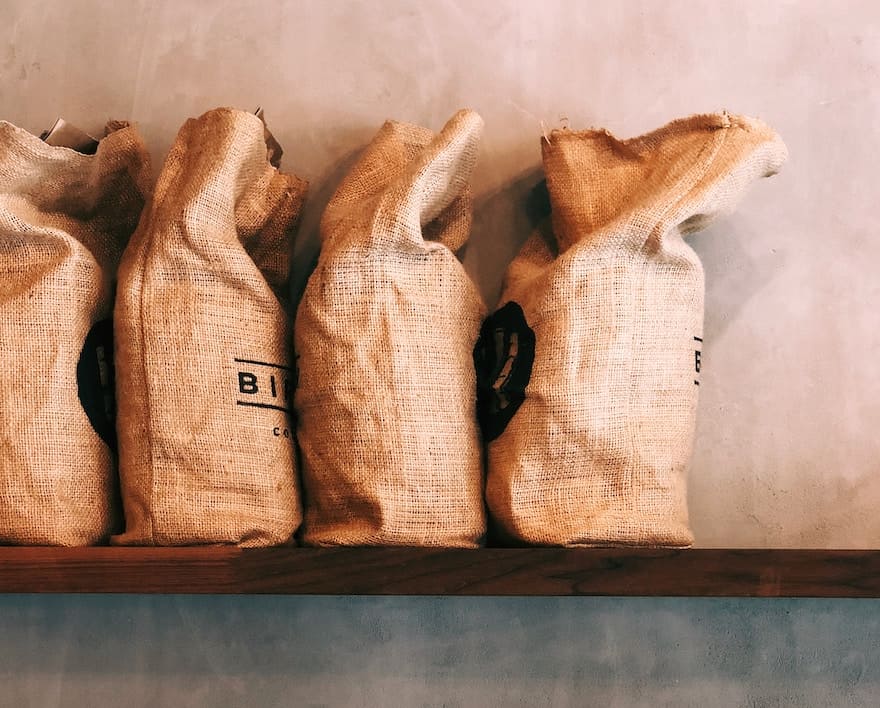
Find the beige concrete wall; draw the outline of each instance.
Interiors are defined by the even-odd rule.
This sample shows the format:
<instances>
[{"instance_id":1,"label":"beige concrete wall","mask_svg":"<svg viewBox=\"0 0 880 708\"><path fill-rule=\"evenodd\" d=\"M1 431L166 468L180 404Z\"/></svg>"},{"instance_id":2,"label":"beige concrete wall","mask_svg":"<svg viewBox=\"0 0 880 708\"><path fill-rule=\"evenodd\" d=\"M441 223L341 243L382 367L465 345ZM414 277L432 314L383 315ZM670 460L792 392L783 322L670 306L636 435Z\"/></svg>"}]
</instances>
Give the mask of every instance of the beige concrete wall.
<instances>
[{"instance_id":1,"label":"beige concrete wall","mask_svg":"<svg viewBox=\"0 0 880 708\"><path fill-rule=\"evenodd\" d=\"M476 179L477 219L466 264L491 302L497 297L504 268L528 233L527 194L540 177L539 124L555 125L564 116L572 127L603 126L622 136L634 135L688 113L725 109L760 116L777 128L787 142L792 158L780 176L757 185L737 212L692 239L707 269L707 303L700 419L690 487L692 521L699 546L880 546L880 292L876 170L880 130L880 5L872 1L619 2L354 2L98 1L1 0L0 5L0 116L38 133L60 115L93 131L109 116L138 121L158 164L183 120L218 105L264 106L273 130L286 149L284 164L314 183L296 268L300 283L315 246L316 219L346 166L387 116L437 127L459 106L472 106L486 118L486 132Z\"/></svg>"},{"instance_id":2,"label":"beige concrete wall","mask_svg":"<svg viewBox=\"0 0 880 708\"><path fill-rule=\"evenodd\" d=\"M773 124L787 140L792 159L781 175L756 187L737 212L692 240L705 263L708 296L699 430L691 480L691 513L700 546L880 546L880 237L876 207L880 111L880 4L873 1L541 1L307 2L0 0L0 116L38 133L60 115L93 131L109 116L139 121L158 163L183 119L217 105L265 106L273 129L286 148L285 165L314 182L296 268L299 283L314 252L316 220L346 165L387 116L438 127L453 110L467 104L483 113L487 128L476 181L477 217L467 265L490 301L497 296L502 272L528 231L527 195L540 178L539 121L552 125L565 115L573 127L597 125L631 136L687 113L722 109L758 115ZM0 706L572 706L874 706L880 684L875 602L592 599L33 597L0 597Z\"/></svg>"}]
</instances>

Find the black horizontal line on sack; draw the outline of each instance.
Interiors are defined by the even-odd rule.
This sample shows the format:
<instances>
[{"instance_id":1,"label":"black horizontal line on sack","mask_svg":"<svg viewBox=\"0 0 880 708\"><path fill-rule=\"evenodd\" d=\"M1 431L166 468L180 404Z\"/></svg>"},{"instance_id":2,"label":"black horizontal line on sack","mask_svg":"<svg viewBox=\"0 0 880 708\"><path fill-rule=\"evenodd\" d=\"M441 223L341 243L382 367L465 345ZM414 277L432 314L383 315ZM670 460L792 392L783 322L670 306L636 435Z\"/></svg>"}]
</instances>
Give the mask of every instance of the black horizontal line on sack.
<instances>
[{"instance_id":1,"label":"black horizontal line on sack","mask_svg":"<svg viewBox=\"0 0 880 708\"><path fill-rule=\"evenodd\" d=\"M703 339L700 337L694 336L694 340L699 342L703 342Z\"/></svg>"},{"instance_id":2,"label":"black horizontal line on sack","mask_svg":"<svg viewBox=\"0 0 880 708\"><path fill-rule=\"evenodd\" d=\"M292 367L272 363L246 359L234 358L234 361L238 363L245 363L276 368L283 369L289 371L293 371Z\"/></svg>"},{"instance_id":3,"label":"black horizontal line on sack","mask_svg":"<svg viewBox=\"0 0 880 708\"><path fill-rule=\"evenodd\" d=\"M272 409L282 411L292 415L292 410L283 407L271 404L262 403L256 402L236 401L236 405L254 407Z\"/></svg>"}]
</instances>

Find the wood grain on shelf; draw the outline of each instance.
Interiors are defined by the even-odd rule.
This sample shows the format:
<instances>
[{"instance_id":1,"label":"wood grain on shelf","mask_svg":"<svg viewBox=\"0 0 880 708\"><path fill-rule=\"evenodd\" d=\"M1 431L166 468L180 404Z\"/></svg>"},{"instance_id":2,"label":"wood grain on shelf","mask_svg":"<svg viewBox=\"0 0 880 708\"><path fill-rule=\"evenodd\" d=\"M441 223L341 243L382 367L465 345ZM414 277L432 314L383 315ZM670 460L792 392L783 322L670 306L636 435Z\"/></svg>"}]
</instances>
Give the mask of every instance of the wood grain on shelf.
<instances>
[{"instance_id":1,"label":"wood grain on shelf","mask_svg":"<svg viewBox=\"0 0 880 708\"><path fill-rule=\"evenodd\" d=\"M699 549L677 550L649 549L510 549L496 548L473 550L406 548L298 548L242 549L224 547L152 548L85 548L1 547L0 552L0 593L237 593L367 595L571 596L581 595L726 597L880 597L880 551Z\"/></svg>"}]
</instances>

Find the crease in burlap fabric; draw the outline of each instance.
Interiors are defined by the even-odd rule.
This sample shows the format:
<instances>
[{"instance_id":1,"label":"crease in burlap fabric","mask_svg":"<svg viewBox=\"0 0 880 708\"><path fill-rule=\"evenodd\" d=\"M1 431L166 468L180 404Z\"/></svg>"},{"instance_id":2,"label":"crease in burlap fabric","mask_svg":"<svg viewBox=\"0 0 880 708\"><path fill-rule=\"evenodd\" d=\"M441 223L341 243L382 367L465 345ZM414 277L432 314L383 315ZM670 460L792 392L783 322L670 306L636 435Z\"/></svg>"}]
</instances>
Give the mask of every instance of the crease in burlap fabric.
<instances>
[{"instance_id":1,"label":"crease in burlap fabric","mask_svg":"<svg viewBox=\"0 0 880 708\"><path fill-rule=\"evenodd\" d=\"M500 303L507 318L483 328L495 336L511 336L505 329L512 308L520 311L534 342L529 376L518 392L509 390L517 364L513 356L503 374L489 370L483 382L495 406L487 422L499 421L499 410L521 394L520 408L506 421L494 427L488 447L487 503L502 538L539 545L630 545L687 546L694 542L688 520L686 480L694 430L701 359L704 291L702 263L681 236L704 227L716 214L731 210L748 185L757 178L775 173L786 159L786 148L776 133L758 120L718 113L679 120L643 137L621 141L604 131L555 131L541 145L553 220L533 235L508 270Z\"/></svg>"},{"instance_id":2,"label":"crease in burlap fabric","mask_svg":"<svg viewBox=\"0 0 880 708\"><path fill-rule=\"evenodd\" d=\"M152 545L225 544L262 546L290 543L301 519L291 411L294 380L288 286L290 243L306 191L306 182L270 166L262 121L251 113L218 108L184 124L164 164L154 196L122 261L115 316L121 483L126 521L126 533L114 538L114 543Z\"/></svg>"},{"instance_id":3,"label":"crease in burlap fabric","mask_svg":"<svg viewBox=\"0 0 880 708\"><path fill-rule=\"evenodd\" d=\"M121 525L116 473L113 410L111 315L118 260L136 225L151 185L148 150L133 126L112 124L92 155L83 154L66 147L52 146L8 123L0 121L0 359L4 372L0 379L0 544L79 546L105 542Z\"/></svg>"},{"instance_id":4,"label":"crease in burlap fabric","mask_svg":"<svg viewBox=\"0 0 880 708\"><path fill-rule=\"evenodd\" d=\"M472 111L459 111L438 134L413 125L387 121L338 188L321 219L321 255L298 308L295 330L300 377L296 395L298 438L302 454L305 508L303 542L312 545L409 545L473 547L480 543L485 531L481 445L476 418L476 384L472 355L486 306L454 253L468 240L472 215L469 182L482 129L482 119Z\"/></svg>"}]
</instances>

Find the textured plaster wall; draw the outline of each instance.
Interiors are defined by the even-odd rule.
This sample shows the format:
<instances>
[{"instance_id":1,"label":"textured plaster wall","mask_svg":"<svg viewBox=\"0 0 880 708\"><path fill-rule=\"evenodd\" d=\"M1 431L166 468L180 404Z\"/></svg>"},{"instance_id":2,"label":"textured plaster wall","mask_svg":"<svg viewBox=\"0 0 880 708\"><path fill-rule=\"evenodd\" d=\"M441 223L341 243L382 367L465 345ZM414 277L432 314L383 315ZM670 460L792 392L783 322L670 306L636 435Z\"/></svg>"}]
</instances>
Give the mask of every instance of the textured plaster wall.
<instances>
[{"instance_id":1,"label":"textured plaster wall","mask_svg":"<svg viewBox=\"0 0 880 708\"><path fill-rule=\"evenodd\" d=\"M779 176L755 186L739 210L692 239L707 269L707 306L699 426L690 482L690 509L698 546L880 547L880 291L876 169L880 129L880 6L874 0L833 2L807 0L567 2L355 2L107 1L0 0L0 116L37 133L60 115L93 132L110 116L139 122L158 166L182 120L217 105L264 106L273 131L286 149L284 165L312 182L312 194L297 251L296 282L301 286L315 251L319 213L349 163L387 116L438 127L456 108L467 105L483 113L487 128L474 187L479 201L466 265L492 303L505 268L531 227L532 189L540 179L539 125L603 126L622 136L637 134L688 113L723 109L761 116L777 128L789 145L791 161ZM872 603L665 601L545 601L67 598L4 598L0 604L0 705L310 705L444 705L535 705L857 705L872 695L878 681Z\"/></svg>"}]
</instances>

